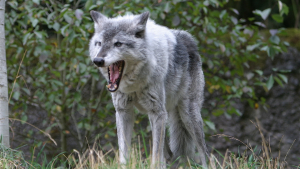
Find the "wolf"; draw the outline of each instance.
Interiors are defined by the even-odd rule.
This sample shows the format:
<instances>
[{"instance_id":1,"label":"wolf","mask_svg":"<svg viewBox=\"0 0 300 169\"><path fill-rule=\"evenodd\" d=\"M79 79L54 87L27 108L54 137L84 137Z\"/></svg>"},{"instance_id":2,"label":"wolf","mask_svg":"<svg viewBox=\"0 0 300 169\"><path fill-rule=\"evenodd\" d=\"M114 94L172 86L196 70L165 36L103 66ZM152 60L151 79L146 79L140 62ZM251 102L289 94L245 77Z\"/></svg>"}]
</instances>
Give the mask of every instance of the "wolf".
<instances>
[{"instance_id":1,"label":"wolf","mask_svg":"<svg viewBox=\"0 0 300 169\"><path fill-rule=\"evenodd\" d=\"M180 157L182 163L188 159L195 159L196 147L199 154L201 164L207 168L206 160L207 152L203 129L203 121L200 113L204 98L204 87L205 83L202 68L202 64L195 40L188 32L180 30L173 30L157 24L149 18L149 11L138 15L128 15L109 18L100 13L92 10L90 13L94 23L95 32L89 43L89 52L92 62L98 67L108 83L106 87L111 92L113 104L116 111L116 120L119 151L119 159L121 164L125 164L129 157L129 152L135 117L133 108L137 108L140 112L149 114L148 115L152 132L152 154L151 166L159 165L159 168L165 168L165 157L172 161L176 161ZM168 128L169 133L168 144L166 141L166 128ZM174 168L178 167L179 162L175 162Z\"/></svg>"}]
</instances>

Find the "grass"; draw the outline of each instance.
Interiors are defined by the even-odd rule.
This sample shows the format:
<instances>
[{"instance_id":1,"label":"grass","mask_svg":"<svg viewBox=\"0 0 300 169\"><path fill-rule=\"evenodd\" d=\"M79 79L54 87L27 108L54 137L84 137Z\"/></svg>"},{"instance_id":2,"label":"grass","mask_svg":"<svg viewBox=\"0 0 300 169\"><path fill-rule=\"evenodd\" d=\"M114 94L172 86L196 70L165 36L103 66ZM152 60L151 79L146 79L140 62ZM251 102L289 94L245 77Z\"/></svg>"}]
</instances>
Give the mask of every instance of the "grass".
<instances>
[{"instance_id":1,"label":"grass","mask_svg":"<svg viewBox=\"0 0 300 169\"><path fill-rule=\"evenodd\" d=\"M27 168L28 166L27 162L24 160L23 153L19 151L11 149L6 147L1 144L0 145L0 168Z\"/></svg>"},{"instance_id":2,"label":"grass","mask_svg":"<svg viewBox=\"0 0 300 169\"><path fill-rule=\"evenodd\" d=\"M208 168L211 169L280 169L289 168L286 161L285 161L287 154L282 161L280 158L280 151L278 157L273 157L271 152L271 148L260 129L258 122L255 124L260 133L261 139L261 151L256 147L253 148L252 146L232 137L224 135L217 135L223 137L228 137L231 139L238 141L244 145L247 150L242 153L237 154L227 151L224 155L216 150L218 156L211 154L208 160ZM76 153L69 156L75 168L102 168L107 169L116 168L120 168L120 164L118 162L117 152L113 149L105 154L100 150L96 149L94 145L94 147L81 154L75 150ZM150 158L146 158L142 156L140 143L138 146L133 146L130 160L126 166L126 168L135 169L139 169L150 168ZM202 168L202 166L195 164L190 160L184 165L191 169L198 168ZM112 160L108 155L112 151L116 156ZM293 167L300 168L300 165ZM179 167L184 169L184 166ZM167 166L168 169L171 166Z\"/></svg>"},{"instance_id":3,"label":"grass","mask_svg":"<svg viewBox=\"0 0 300 169\"><path fill-rule=\"evenodd\" d=\"M43 160L42 157L44 146L37 155L37 157L32 157L30 161L25 161L22 152L3 147L0 143L0 168L40 168L44 169L53 168L60 169L64 168L81 169L116 169L120 168L139 169L146 169L150 168L151 161L147 153L143 154L142 151L147 151L143 149L147 146L141 144L139 140L137 145L133 145L131 153L131 158L125 166L121 166L118 162L118 153L114 148L105 153L95 144L83 153L78 152L77 150L73 150L73 153L65 157L65 161L58 157L64 155L62 153L54 157L51 161L47 161L45 153ZM226 137L241 142L246 149L243 153L236 154L228 151L224 154L222 154L216 150L214 150L218 155L211 154L208 160L208 168L211 169L279 169L290 168L285 160L286 155L283 160L280 157L280 152L278 157L272 157L271 148L260 129L258 122L256 125L260 133L262 143L260 151L257 147L252 147L235 138L225 135L219 134L218 137ZM188 159L188 163L180 166L180 168L191 168L189 169L203 168L200 165ZM293 168L300 168L300 164L297 166L293 166ZM171 167L167 164L167 168ZM34 154L33 150L32 154Z\"/></svg>"},{"instance_id":4,"label":"grass","mask_svg":"<svg viewBox=\"0 0 300 169\"><path fill-rule=\"evenodd\" d=\"M288 168L287 162L285 161L286 157L282 160L280 158L280 151L278 157L272 157L271 148L260 129L259 122L257 121L256 125L252 122L260 132L261 140L262 141L261 150L258 150L257 147L253 148L250 144L247 144L235 138L229 136L223 135L219 135L217 136L227 137L231 139L235 140L241 143L246 147L246 151L244 153L236 155L227 151L223 157L223 155L219 153L223 160L219 160L213 155L210 156L209 160L210 164L210 168L215 169L235 169L239 168L246 169L281 169Z\"/></svg>"}]
</instances>

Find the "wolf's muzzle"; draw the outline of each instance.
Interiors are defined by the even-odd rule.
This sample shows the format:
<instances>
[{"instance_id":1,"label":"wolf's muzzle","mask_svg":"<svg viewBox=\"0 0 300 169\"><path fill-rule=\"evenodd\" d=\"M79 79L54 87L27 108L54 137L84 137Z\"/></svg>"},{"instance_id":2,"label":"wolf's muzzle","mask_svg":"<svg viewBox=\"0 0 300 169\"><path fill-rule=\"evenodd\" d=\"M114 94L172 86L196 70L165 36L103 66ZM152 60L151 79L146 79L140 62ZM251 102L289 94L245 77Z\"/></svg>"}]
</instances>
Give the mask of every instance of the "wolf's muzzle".
<instances>
[{"instance_id":1,"label":"wolf's muzzle","mask_svg":"<svg viewBox=\"0 0 300 169\"><path fill-rule=\"evenodd\" d=\"M97 65L99 67L103 67L104 66L104 62L105 62L103 58L96 57L95 59L94 57L93 63Z\"/></svg>"}]
</instances>

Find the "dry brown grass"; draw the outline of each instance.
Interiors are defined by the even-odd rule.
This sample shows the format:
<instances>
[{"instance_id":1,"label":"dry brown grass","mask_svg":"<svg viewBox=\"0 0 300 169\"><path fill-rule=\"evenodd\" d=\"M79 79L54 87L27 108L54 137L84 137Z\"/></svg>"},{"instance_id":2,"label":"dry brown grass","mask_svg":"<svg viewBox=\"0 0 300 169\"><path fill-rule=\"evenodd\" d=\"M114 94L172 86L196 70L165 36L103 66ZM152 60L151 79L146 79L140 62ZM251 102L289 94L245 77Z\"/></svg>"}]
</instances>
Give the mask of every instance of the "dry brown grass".
<instances>
[{"instance_id":1,"label":"dry brown grass","mask_svg":"<svg viewBox=\"0 0 300 169\"><path fill-rule=\"evenodd\" d=\"M260 133L262 141L262 148L260 152L254 148L250 145L243 142L235 138L225 135L220 134L219 137L227 137L234 140L238 141L245 146L246 150L243 154L235 154L231 152L227 151L224 155L220 155L220 157L216 157L215 155L211 154L208 160L209 162L208 168L211 169L281 169L288 168L286 161L285 163L286 155L283 160L278 157L272 158L271 149L260 128L258 121L257 120L256 126ZM133 146L130 160L125 166L121 166L118 162L117 152L113 149L105 153L98 149L94 146L82 154L75 150L68 158L70 164L74 164L75 168L79 169L84 168L102 168L100 169L122 168L139 169L150 168L150 158L143 158L141 151L138 147L142 147L140 145L138 146ZM194 164L191 165L190 159L187 165L186 163L186 167L182 166L179 168L202 168L200 165ZM112 159L109 157L108 153L114 153L116 157Z\"/></svg>"}]
</instances>

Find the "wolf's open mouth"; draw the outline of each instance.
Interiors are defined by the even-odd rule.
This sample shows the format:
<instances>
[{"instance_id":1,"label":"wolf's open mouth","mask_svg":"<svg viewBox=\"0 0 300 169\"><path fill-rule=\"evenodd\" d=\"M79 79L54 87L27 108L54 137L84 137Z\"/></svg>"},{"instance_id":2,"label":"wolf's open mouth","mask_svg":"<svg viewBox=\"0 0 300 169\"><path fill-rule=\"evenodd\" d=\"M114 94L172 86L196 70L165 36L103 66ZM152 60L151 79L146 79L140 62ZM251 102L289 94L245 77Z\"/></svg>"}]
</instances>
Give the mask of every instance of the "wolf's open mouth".
<instances>
[{"instance_id":1,"label":"wolf's open mouth","mask_svg":"<svg viewBox=\"0 0 300 169\"><path fill-rule=\"evenodd\" d=\"M108 70L109 84L106 86L110 92L114 92L118 89L121 79L125 63L125 61L118 61L114 63L108 67Z\"/></svg>"}]
</instances>

